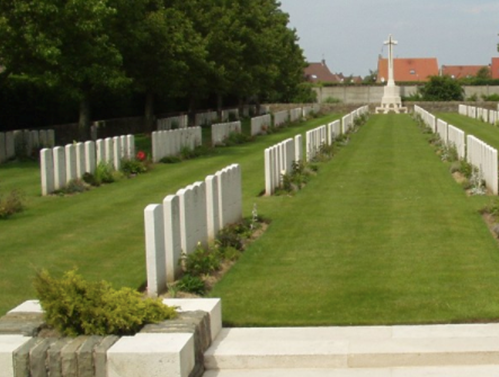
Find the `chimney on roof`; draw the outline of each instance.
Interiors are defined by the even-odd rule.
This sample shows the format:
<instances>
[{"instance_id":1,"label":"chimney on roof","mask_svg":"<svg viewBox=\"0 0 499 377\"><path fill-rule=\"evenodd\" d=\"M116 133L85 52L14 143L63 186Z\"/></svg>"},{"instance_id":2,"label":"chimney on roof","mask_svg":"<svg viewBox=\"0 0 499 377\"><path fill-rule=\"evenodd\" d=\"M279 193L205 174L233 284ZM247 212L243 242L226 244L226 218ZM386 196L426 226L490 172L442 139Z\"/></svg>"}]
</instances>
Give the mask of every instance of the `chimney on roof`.
<instances>
[{"instance_id":1,"label":"chimney on roof","mask_svg":"<svg viewBox=\"0 0 499 377\"><path fill-rule=\"evenodd\" d=\"M321 62L323 66L326 66L326 62L325 59L321 59L323 60Z\"/></svg>"}]
</instances>

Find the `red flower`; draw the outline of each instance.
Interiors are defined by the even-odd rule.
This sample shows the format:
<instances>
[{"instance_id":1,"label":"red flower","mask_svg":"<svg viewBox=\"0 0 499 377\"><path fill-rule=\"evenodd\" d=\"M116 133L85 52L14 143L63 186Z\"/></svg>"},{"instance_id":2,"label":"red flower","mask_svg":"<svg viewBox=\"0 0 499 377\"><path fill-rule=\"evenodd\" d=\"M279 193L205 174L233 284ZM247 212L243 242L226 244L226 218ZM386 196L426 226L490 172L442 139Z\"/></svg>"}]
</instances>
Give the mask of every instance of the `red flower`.
<instances>
[{"instance_id":1,"label":"red flower","mask_svg":"<svg viewBox=\"0 0 499 377\"><path fill-rule=\"evenodd\" d=\"M136 157L139 161L143 161L146 160L146 153L142 151L138 151L136 155Z\"/></svg>"}]
</instances>

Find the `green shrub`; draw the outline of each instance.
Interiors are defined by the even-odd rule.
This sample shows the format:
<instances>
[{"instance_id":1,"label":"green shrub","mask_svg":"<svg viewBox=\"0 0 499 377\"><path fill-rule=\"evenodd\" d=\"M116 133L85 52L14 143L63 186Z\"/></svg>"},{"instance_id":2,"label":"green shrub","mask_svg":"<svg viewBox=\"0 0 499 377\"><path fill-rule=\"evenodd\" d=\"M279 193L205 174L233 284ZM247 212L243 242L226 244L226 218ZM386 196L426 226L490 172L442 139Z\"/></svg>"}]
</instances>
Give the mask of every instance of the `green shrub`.
<instances>
[{"instance_id":1,"label":"green shrub","mask_svg":"<svg viewBox=\"0 0 499 377\"><path fill-rule=\"evenodd\" d=\"M330 104L341 103L341 100L337 98L329 96L330 97L328 97L323 100L323 104L324 103Z\"/></svg>"},{"instance_id":2,"label":"green shrub","mask_svg":"<svg viewBox=\"0 0 499 377\"><path fill-rule=\"evenodd\" d=\"M66 195L74 194L84 192L88 190L89 188L87 183L82 179L73 179L65 185L62 189L55 191L55 194Z\"/></svg>"},{"instance_id":3,"label":"green shrub","mask_svg":"<svg viewBox=\"0 0 499 377\"><path fill-rule=\"evenodd\" d=\"M107 162L100 162L97 166L94 174L95 180L98 186L99 185L103 183L111 183L115 182L115 177L113 174L114 169L111 163Z\"/></svg>"},{"instance_id":4,"label":"green shrub","mask_svg":"<svg viewBox=\"0 0 499 377\"><path fill-rule=\"evenodd\" d=\"M158 322L176 317L176 312L174 308L166 306L158 299L143 298L140 293L128 288L123 288L119 290L112 289L108 282L87 282L74 270L65 273L61 279L55 279L45 270L37 272L34 282L34 286L42 307L45 312L45 319L48 324L67 336L87 335L132 335L139 331L145 324Z\"/></svg>"},{"instance_id":5,"label":"green shrub","mask_svg":"<svg viewBox=\"0 0 499 377\"><path fill-rule=\"evenodd\" d=\"M183 260L184 266L185 271L190 275L195 276L199 276L211 273L220 269L221 261L220 256L216 250L212 248L205 248L200 245L199 244L195 251L188 255L184 256Z\"/></svg>"},{"instance_id":6,"label":"green shrub","mask_svg":"<svg viewBox=\"0 0 499 377\"><path fill-rule=\"evenodd\" d=\"M121 162L121 171L128 177L144 173L148 171L148 168L145 162L146 161L140 161L136 159L123 159Z\"/></svg>"},{"instance_id":7,"label":"green shrub","mask_svg":"<svg viewBox=\"0 0 499 377\"><path fill-rule=\"evenodd\" d=\"M216 242L219 248L226 248L231 247L237 250L242 250L244 245L243 238L240 233L238 233L229 227L226 227L219 231L216 237Z\"/></svg>"},{"instance_id":8,"label":"green shrub","mask_svg":"<svg viewBox=\"0 0 499 377\"><path fill-rule=\"evenodd\" d=\"M25 194L20 190L15 189L11 191L6 197L0 196L0 219L6 219L15 214L21 212L25 209Z\"/></svg>"},{"instance_id":9,"label":"green shrub","mask_svg":"<svg viewBox=\"0 0 499 377\"><path fill-rule=\"evenodd\" d=\"M202 279L198 276L193 276L189 274L185 274L180 280L176 282L174 290L177 291L181 291L195 294L199 295L203 295L205 292L205 285Z\"/></svg>"},{"instance_id":10,"label":"green shrub","mask_svg":"<svg viewBox=\"0 0 499 377\"><path fill-rule=\"evenodd\" d=\"M241 133L234 132L230 132L228 136L224 139L223 144L225 146L231 146L243 144L247 142L248 142L249 138L248 136Z\"/></svg>"},{"instance_id":11,"label":"green shrub","mask_svg":"<svg viewBox=\"0 0 499 377\"><path fill-rule=\"evenodd\" d=\"M179 157L181 156L168 156L163 158L159 161L162 163L166 163L170 164L183 162L181 161L183 160Z\"/></svg>"}]
</instances>

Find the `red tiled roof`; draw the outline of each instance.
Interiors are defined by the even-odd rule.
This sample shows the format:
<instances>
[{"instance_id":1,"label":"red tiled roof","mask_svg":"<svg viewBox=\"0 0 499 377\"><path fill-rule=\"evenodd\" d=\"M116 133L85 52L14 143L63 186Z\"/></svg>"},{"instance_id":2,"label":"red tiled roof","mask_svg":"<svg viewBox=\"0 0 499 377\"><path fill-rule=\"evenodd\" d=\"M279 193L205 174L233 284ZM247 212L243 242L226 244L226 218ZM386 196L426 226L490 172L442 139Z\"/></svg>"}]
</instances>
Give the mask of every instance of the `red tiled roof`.
<instances>
[{"instance_id":1,"label":"red tiled roof","mask_svg":"<svg viewBox=\"0 0 499 377\"><path fill-rule=\"evenodd\" d=\"M397 82L407 82L428 81L430 76L438 76L439 72L438 63L436 58L394 58L394 80ZM377 82L384 82L388 81L388 60L381 58L378 61L378 73Z\"/></svg>"},{"instance_id":2,"label":"red tiled roof","mask_svg":"<svg viewBox=\"0 0 499 377\"><path fill-rule=\"evenodd\" d=\"M475 65L457 66L447 66L443 65L442 68L442 75L446 75L458 79L460 78L475 77L480 69L488 66Z\"/></svg>"},{"instance_id":3,"label":"red tiled roof","mask_svg":"<svg viewBox=\"0 0 499 377\"><path fill-rule=\"evenodd\" d=\"M339 79L337 75L332 74L324 61L318 63L309 63L309 66L305 68L304 73L308 81L315 82L339 82Z\"/></svg>"},{"instance_id":4,"label":"red tiled roof","mask_svg":"<svg viewBox=\"0 0 499 377\"><path fill-rule=\"evenodd\" d=\"M490 69L491 73L491 78L494 79L499 79L499 57L493 57L491 63Z\"/></svg>"}]
</instances>

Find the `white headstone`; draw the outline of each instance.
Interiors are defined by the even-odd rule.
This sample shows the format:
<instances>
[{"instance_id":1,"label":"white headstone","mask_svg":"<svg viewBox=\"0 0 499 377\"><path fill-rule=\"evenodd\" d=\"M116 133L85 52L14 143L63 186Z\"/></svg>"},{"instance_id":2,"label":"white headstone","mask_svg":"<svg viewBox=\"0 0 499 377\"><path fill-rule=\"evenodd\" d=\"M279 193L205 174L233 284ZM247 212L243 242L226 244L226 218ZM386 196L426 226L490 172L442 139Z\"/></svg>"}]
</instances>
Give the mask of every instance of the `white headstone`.
<instances>
[{"instance_id":1,"label":"white headstone","mask_svg":"<svg viewBox=\"0 0 499 377\"><path fill-rule=\"evenodd\" d=\"M166 270L167 282L171 282L175 281L180 271L179 261L182 255L181 235L180 216L180 198L176 195L168 195L163 201L165 243L166 265Z\"/></svg>"},{"instance_id":2,"label":"white headstone","mask_svg":"<svg viewBox=\"0 0 499 377\"><path fill-rule=\"evenodd\" d=\"M53 157L53 153L51 149L44 148L40 152L41 181L42 196L50 195L54 190L54 172Z\"/></svg>"},{"instance_id":3,"label":"white headstone","mask_svg":"<svg viewBox=\"0 0 499 377\"><path fill-rule=\"evenodd\" d=\"M166 289L166 266L165 243L165 239L163 219L163 206L156 204L152 204L147 206L144 212L145 230L146 256L147 286L147 293L149 297L156 297Z\"/></svg>"}]
</instances>

